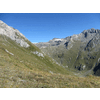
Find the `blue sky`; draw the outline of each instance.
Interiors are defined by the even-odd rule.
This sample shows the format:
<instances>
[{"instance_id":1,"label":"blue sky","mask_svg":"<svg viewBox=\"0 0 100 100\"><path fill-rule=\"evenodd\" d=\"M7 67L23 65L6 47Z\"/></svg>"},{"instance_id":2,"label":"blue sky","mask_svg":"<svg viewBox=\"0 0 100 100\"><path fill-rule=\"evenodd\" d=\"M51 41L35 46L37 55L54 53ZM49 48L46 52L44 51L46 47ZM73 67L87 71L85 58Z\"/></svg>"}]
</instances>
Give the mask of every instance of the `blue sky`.
<instances>
[{"instance_id":1,"label":"blue sky","mask_svg":"<svg viewBox=\"0 0 100 100\"><path fill-rule=\"evenodd\" d=\"M68 36L70 36L74 34L78 34L82 32L83 30L92 28L99 29L100 29L100 13L0 13L0 20L4 21L4 22L10 26L14 27L14 28L19 30L22 34L32 42L46 42L54 38L64 38Z\"/></svg>"}]
</instances>

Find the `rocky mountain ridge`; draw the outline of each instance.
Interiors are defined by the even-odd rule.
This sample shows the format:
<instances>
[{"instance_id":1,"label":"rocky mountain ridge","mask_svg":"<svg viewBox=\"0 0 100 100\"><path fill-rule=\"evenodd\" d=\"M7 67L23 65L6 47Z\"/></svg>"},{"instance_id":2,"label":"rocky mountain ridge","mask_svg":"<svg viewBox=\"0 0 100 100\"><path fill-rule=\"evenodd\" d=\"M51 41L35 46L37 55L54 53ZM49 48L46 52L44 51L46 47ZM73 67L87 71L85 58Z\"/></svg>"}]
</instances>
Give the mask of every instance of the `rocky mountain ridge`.
<instances>
[{"instance_id":1,"label":"rocky mountain ridge","mask_svg":"<svg viewBox=\"0 0 100 100\"><path fill-rule=\"evenodd\" d=\"M35 45L41 48L44 48L50 46L56 46L64 44L65 44L67 47L68 43L76 41L87 42L88 42L98 33L100 33L100 30L92 28L93 29L85 30L79 34L71 36L65 38L59 39L60 38L55 38L47 42L43 42L37 43Z\"/></svg>"},{"instance_id":2,"label":"rocky mountain ridge","mask_svg":"<svg viewBox=\"0 0 100 100\"><path fill-rule=\"evenodd\" d=\"M29 44L26 42L27 38L21 33L16 29L13 28L7 25L7 24L0 20L0 34L5 35L13 40L17 41L16 42L20 44L20 46L28 48L26 47L29 47Z\"/></svg>"},{"instance_id":3,"label":"rocky mountain ridge","mask_svg":"<svg viewBox=\"0 0 100 100\"><path fill-rule=\"evenodd\" d=\"M54 59L60 64L65 67L70 68L75 70L79 70L81 72L86 73L87 71L87 74L92 73L93 75L94 71L95 66L96 68L96 63L97 65L100 63L98 63L100 56L99 58L100 44L100 30L98 29L90 28L92 29L85 30L79 34L71 36L61 39L53 39L46 43L40 43L34 44L38 47L43 51ZM90 70L92 71L89 71Z\"/></svg>"}]
</instances>

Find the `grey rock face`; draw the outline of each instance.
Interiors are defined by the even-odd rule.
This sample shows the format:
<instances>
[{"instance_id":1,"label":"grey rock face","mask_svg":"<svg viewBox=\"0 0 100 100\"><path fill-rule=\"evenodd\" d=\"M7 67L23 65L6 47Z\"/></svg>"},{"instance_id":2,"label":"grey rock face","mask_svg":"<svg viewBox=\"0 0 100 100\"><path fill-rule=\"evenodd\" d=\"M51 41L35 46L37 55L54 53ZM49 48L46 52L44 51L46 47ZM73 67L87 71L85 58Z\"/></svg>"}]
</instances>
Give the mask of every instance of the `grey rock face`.
<instances>
[{"instance_id":1,"label":"grey rock face","mask_svg":"<svg viewBox=\"0 0 100 100\"><path fill-rule=\"evenodd\" d=\"M47 42L45 42L35 43L36 46L40 48L45 48L51 46L57 46L64 43L64 40L62 39L55 38Z\"/></svg>"},{"instance_id":2,"label":"grey rock face","mask_svg":"<svg viewBox=\"0 0 100 100\"><path fill-rule=\"evenodd\" d=\"M55 38L47 42L45 42L35 43L36 46L40 48L45 48L50 46L54 46L55 48L55 46L64 45L66 46L66 42L69 42L70 41L70 37L66 37L68 38L61 38L63 39Z\"/></svg>"},{"instance_id":3,"label":"grey rock face","mask_svg":"<svg viewBox=\"0 0 100 100\"><path fill-rule=\"evenodd\" d=\"M2 21L0 19L0 34L4 35L10 38L20 44L20 46L28 48L26 47L29 47L29 44L26 42L24 41L27 40L24 35L17 30L9 26Z\"/></svg>"},{"instance_id":4,"label":"grey rock face","mask_svg":"<svg viewBox=\"0 0 100 100\"><path fill-rule=\"evenodd\" d=\"M96 52L97 51L100 49L99 44L100 46L100 33L96 33L96 34L87 44L85 48L85 50L91 51L90 50L94 48L95 48Z\"/></svg>"},{"instance_id":5,"label":"grey rock face","mask_svg":"<svg viewBox=\"0 0 100 100\"><path fill-rule=\"evenodd\" d=\"M85 76L90 73L90 74L94 72L97 73L96 71L99 70L100 70L99 64L100 62L100 52L99 54L100 50L100 30L92 28L93 29L85 30L79 34L75 35L60 39L56 38L53 39L48 42L42 43L44 42L40 43L37 43L36 46L39 46L37 47L42 48L42 52L43 51L55 60L60 64L63 66L68 66L68 68L73 68L71 69L78 70L80 72L82 71L87 73L84 73ZM96 68L98 69L94 71L95 68ZM95 66L96 62L98 65L96 65ZM99 74L100 71L98 71Z\"/></svg>"},{"instance_id":6,"label":"grey rock face","mask_svg":"<svg viewBox=\"0 0 100 100\"><path fill-rule=\"evenodd\" d=\"M82 33L84 34L89 33L99 33L100 31L100 30L92 28L88 30L84 30Z\"/></svg>"},{"instance_id":7,"label":"grey rock face","mask_svg":"<svg viewBox=\"0 0 100 100\"><path fill-rule=\"evenodd\" d=\"M94 28L88 30L84 30L82 33L83 38L82 36L81 40L84 42L87 42L91 40L99 31L98 29L92 29Z\"/></svg>"},{"instance_id":8,"label":"grey rock face","mask_svg":"<svg viewBox=\"0 0 100 100\"><path fill-rule=\"evenodd\" d=\"M70 47L72 47L73 42L74 44L74 41L79 41L88 43L93 37L95 37L96 34L100 33L100 30L92 28L93 29L85 30L81 33L77 35L70 36L65 38L59 39L60 38L55 38L49 41L44 43L44 42L34 44L38 47L41 48L45 48L49 46L54 46L65 45L66 48L68 48L68 45L71 45Z\"/></svg>"},{"instance_id":9,"label":"grey rock face","mask_svg":"<svg viewBox=\"0 0 100 100\"><path fill-rule=\"evenodd\" d=\"M40 53L37 51L31 53L38 55L36 56L39 56L44 57L43 53Z\"/></svg>"}]
</instances>

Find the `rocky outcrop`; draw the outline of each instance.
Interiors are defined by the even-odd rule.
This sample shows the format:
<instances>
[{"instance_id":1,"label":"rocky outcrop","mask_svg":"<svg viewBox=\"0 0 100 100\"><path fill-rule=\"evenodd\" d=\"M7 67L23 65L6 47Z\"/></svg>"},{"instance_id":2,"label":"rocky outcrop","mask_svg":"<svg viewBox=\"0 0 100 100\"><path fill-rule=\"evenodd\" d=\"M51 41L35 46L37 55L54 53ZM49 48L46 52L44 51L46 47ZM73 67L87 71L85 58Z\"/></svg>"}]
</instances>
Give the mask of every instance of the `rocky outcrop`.
<instances>
[{"instance_id":1,"label":"rocky outcrop","mask_svg":"<svg viewBox=\"0 0 100 100\"><path fill-rule=\"evenodd\" d=\"M30 52L34 54L35 54L40 57L44 57L43 53L37 52L39 51L34 51L36 52Z\"/></svg>"},{"instance_id":2,"label":"rocky outcrop","mask_svg":"<svg viewBox=\"0 0 100 100\"><path fill-rule=\"evenodd\" d=\"M4 35L15 41L19 44L20 44L20 46L28 48L26 47L29 47L29 44L25 41L27 40L25 36L16 29L13 28L9 26L2 21L0 19L0 34Z\"/></svg>"}]
</instances>

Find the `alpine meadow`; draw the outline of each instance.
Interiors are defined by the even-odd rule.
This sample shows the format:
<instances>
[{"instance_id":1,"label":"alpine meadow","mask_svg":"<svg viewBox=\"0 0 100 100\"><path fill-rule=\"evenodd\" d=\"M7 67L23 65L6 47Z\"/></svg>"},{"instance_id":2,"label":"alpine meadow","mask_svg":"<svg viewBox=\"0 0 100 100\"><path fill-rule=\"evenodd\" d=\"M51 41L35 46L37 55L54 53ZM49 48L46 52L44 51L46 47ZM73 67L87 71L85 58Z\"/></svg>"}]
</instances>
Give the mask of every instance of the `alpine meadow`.
<instances>
[{"instance_id":1,"label":"alpine meadow","mask_svg":"<svg viewBox=\"0 0 100 100\"><path fill-rule=\"evenodd\" d=\"M80 34L70 36L63 38L54 38L46 42L33 43L26 38L23 34L16 29L10 26L9 26L1 20L0 21L0 88L100 88L100 30L98 29L90 28L92 29L82 30Z\"/></svg>"}]
</instances>

